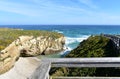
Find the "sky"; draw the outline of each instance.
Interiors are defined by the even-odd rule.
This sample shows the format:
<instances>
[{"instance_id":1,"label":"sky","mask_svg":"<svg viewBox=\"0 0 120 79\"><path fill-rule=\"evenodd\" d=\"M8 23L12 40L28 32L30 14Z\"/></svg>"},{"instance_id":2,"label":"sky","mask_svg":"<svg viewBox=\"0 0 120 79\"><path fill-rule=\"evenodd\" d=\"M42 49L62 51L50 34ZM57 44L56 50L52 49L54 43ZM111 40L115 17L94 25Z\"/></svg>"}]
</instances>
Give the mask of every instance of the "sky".
<instances>
[{"instance_id":1,"label":"sky","mask_svg":"<svg viewBox=\"0 0 120 79\"><path fill-rule=\"evenodd\" d=\"M0 0L0 25L30 25L32 24L37 25L41 24L46 25L53 24L58 25L63 24L72 25L76 24L74 25L120 25L120 0Z\"/></svg>"}]
</instances>

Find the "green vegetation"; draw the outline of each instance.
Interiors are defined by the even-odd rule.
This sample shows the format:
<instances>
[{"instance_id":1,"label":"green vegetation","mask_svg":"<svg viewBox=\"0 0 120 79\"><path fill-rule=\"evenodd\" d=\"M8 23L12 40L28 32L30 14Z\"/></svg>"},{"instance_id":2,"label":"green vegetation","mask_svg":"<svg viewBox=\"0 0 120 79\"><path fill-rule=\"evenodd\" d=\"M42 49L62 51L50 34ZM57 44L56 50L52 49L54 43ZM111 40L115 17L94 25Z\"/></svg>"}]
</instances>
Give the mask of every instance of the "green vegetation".
<instances>
[{"instance_id":1,"label":"green vegetation","mask_svg":"<svg viewBox=\"0 0 120 79\"><path fill-rule=\"evenodd\" d=\"M118 57L119 55L115 49L114 48L112 44L112 41L109 39L103 36L93 36L89 37L86 41L85 39L83 42L81 42L79 46L73 50L67 55L66 54L66 58L74 58L89 57ZM119 74L120 70L119 68L52 68L50 72L51 75L54 76L120 76Z\"/></svg>"},{"instance_id":2,"label":"green vegetation","mask_svg":"<svg viewBox=\"0 0 120 79\"><path fill-rule=\"evenodd\" d=\"M38 36L45 36L52 37L54 39L58 38L64 35L54 32L45 31L35 30L26 30L14 29L4 28L0 28L0 51L6 47L20 36L24 35L37 37Z\"/></svg>"},{"instance_id":3,"label":"green vegetation","mask_svg":"<svg viewBox=\"0 0 120 79\"><path fill-rule=\"evenodd\" d=\"M80 43L80 45L69 53L66 57L76 57L74 58L79 57L114 57L118 56L117 52L112 48L114 48L110 39L107 38L102 36L93 36L89 37L86 41L85 39L84 41Z\"/></svg>"}]
</instances>

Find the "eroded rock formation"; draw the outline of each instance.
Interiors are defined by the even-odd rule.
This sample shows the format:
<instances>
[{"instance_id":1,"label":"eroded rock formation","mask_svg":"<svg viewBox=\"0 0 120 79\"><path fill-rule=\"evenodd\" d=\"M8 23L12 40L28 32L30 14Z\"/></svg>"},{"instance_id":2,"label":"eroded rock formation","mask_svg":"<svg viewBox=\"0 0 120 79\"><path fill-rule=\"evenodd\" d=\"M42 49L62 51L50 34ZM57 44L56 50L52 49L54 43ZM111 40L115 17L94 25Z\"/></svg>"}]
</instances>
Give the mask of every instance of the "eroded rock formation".
<instances>
[{"instance_id":1,"label":"eroded rock formation","mask_svg":"<svg viewBox=\"0 0 120 79\"><path fill-rule=\"evenodd\" d=\"M13 42L7 47L3 50L1 51L0 56L0 74L4 73L11 69L14 65L14 63L18 60L20 56L22 57L31 56L35 56L43 54L44 55L58 52L63 50L63 47L65 43L65 38L63 36L59 38L55 38L44 36L35 37L31 36L20 36L18 39Z\"/></svg>"}]
</instances>

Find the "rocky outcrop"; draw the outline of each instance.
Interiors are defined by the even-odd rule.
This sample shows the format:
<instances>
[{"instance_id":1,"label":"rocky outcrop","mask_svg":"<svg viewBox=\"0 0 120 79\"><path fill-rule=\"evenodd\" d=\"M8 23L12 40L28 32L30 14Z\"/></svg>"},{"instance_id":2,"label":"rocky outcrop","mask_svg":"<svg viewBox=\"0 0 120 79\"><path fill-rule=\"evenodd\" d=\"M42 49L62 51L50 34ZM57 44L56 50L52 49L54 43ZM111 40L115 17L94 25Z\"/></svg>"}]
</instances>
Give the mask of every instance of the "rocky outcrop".
<instances>
[{"instance_id":1,"label":"rocky outcrop","mask_svg":"<svg viewBox=\"0 0 120 79\"><path fill-rule=\"evenodd\" d=\"M65 43L65 38L63 36L59 38L55 38L44 36L35 37L31 36L20 36L18 39L13 42L7 47L3 50L1 51L0 56L0 74L1 74L7 71L13 67L15 62L17 61L15 60L18 60L20 56L23 57L30 56L28 57L33 56L42 55L40 54L44 55L58 52L63 50L63 47Z\"/></svg>"},{"instance_id":2,"label":"rocky outcrop","mask_svg":"<svg viewBox=\"0 0 120 79\"><path fill-rule=\"evenodd\" d=\"M23 42L21 40L25 39L26 37L27 36L22 36L18 39L20 40L16 42L16 45L20 46L18 47L22 56L34 56L42 54L43 55L54 53L59 51L63 50L63 48L65 41L64 37L61 37L57 39L54 39L50 37L46 37L42 36L36 38L32 37Z\"/></svg>"}]
</instances>

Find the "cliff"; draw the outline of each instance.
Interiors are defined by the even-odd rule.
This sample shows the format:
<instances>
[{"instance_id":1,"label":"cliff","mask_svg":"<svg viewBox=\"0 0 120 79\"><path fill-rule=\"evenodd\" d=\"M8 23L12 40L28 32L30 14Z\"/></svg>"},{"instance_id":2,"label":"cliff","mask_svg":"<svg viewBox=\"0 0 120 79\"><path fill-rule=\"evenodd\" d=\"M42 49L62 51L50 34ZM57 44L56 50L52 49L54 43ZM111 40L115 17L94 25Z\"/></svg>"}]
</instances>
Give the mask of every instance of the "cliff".
<instances>
[{"instance_id":1,"label":"cliff","mask_svg":"<svg viewBox=\"0 0 120 79\"><path fill-rule=\"evenodd\" d=\"M11 69L14 65L15 63L19 58L20 57L31 57L41 55L41 54L44 55L58 52L63 50L63 47L65 43L65 39L63 35L60 36L56 38L52 36L46 35L43 34L42 36L42 34L37 36L29 36L22 34L25 36L19 36L18 39L15 40L5 48L6 49L1 50L0 55L0 74L4 73ZM56 34L60 35L57 33L56 33Z\"/></svg>"},{"instance_id":2,"label":"cliff","mask_svg":"<svg viewBox=\"0 0 120 79\"><path fill-rule=\"evenodd\" d=\"M115 49L114 48L112 41L110 39L100 35L101 36L92 36L88 38L89 39L83 41L79 44L77 48L73 49L67 56L66 54L66 58L75 58L90 57L119 57L119 55ZM52 76L100 76L98 77L102 76L106 77L107 76L119 76L120 69L118 68L66 68L62 67L64 68L56 68L52 69L50 73L51 73Z\"/></svg>"},{"instance_id":3,"label":"cliff","mask_svg":"<svg viewBox=\"0 0 120 79\"><path fill-rule=\"evenodd\" d=\"M85 40L79 44L79 46L71 51L68 55L65 56L68 57L117 57L118 55L118 54L114 48L112 41L108 38L100 35L98 36L92 36L90 37L86 40Z\"/></svg>"}]
</instances>

